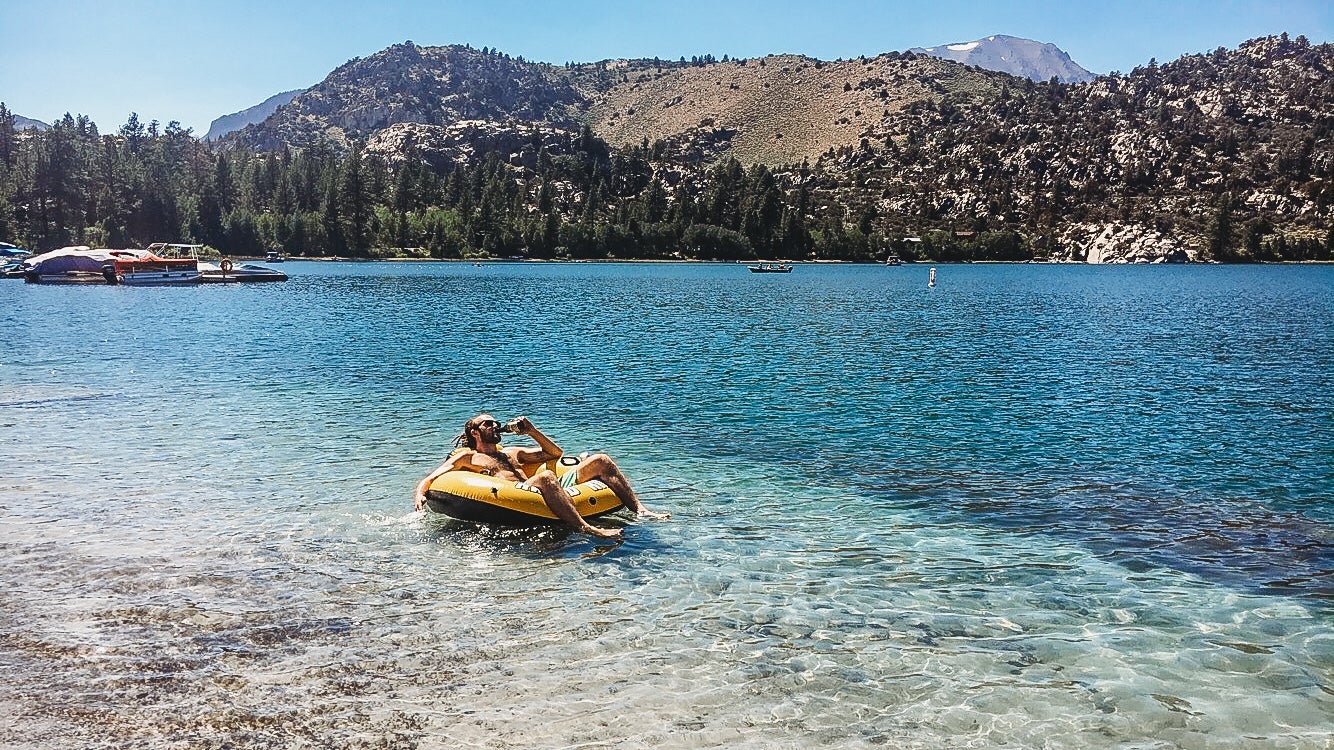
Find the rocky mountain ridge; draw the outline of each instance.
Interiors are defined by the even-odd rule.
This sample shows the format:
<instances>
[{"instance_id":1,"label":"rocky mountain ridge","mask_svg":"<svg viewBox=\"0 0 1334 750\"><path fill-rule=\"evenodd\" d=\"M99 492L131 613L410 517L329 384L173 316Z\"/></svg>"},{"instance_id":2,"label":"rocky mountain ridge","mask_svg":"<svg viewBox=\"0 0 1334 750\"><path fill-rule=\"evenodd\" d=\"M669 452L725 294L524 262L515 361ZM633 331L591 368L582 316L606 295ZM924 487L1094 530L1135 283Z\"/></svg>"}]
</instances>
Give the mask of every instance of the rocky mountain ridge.
<instances>
[{"instance_id":1,"label":"rocky mountain ridge","mask_svg":"<svg viewBox=\"0 0 1334 750\"><path fill-rule=\"evenodd\" d=\"M614 147L666 140L689 142L699 135L715 141L720 130L728 135L728 154L744 161L774 165L816 158L830 148L856 143L872 126L908 104L950 94L999 92L1008 76L909 53L831 62L789 55L733 60L697 59L688 63L653 60L627 60L559 66L521 61L498 52L458 46L423 48L409 42L345 64L267 119L230 136L231 140L262 150L323 144L338 148L364 142L377 131L399 122L444 126L471 120L526 123L573 130L586 125Z\"/></svg>"},{"instance_id":2,"label":"rocky mountain ridge","mask_svg":"<svg viewBox=\"0 0 1334 750\"><path fill-rule=\"evenodd\" d=\"M579 113L588 106L586 95L555 74L551 65L526 63L504 56L461 46L423 48L407 41L364 59L355 59L334 70L323 82L303 92L263 122L246 128L233 135L234 140L262 150L291 146L327 144L342 148L361 142L376 132L399 122L443 126L467 120L516 121L574 127L579 123Z\"/></svg>"},{"instance_id":3,"label":"rocky mountain ridge","mask_svg":"<svg viewBox=\"0 0 1334 750\"><path fill-rule=\"evenodd\" d=\"M729 135L728 155L747 163L763 163L773 166L816 159L830 148L858 143L875 125L913 103L933 98L947 92L974 94L998 92L1004 85L1003 76L922 56L891 53L875 57L831 62L789 55L628 72L620 84L590 96L587 120L595 133L613 145L622 146L722 130Z\"/></svg>"}]
</instances>

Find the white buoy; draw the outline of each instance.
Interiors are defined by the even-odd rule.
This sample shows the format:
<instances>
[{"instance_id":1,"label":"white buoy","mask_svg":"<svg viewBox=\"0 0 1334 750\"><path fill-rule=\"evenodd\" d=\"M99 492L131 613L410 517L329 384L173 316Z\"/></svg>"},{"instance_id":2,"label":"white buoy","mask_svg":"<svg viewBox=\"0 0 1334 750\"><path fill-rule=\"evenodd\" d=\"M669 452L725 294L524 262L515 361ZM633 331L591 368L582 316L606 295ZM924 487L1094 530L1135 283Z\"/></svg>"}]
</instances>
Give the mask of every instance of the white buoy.
<instances>
[{"instance_id":1,"label":"white buoy","mask_svg":"<svg viewBox=\"0 0 1334 750\"><path fill-rule=\"evenodd\" d=\"M930 269L928 287L935 287L936 283L936 269L937 268L933 267Z\"/></svg>"}]
</instances>

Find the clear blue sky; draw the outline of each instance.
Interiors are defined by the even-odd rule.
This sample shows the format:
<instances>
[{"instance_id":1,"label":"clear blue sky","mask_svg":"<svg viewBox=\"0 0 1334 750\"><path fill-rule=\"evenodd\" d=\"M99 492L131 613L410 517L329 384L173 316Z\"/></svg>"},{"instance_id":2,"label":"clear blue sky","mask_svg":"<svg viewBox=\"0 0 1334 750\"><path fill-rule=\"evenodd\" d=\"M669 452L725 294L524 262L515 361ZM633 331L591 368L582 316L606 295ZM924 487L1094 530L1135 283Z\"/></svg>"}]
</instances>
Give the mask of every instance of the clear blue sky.
<instances>
[{"instance_id":1,"label":"clear blue sky","mask_svg":"<svg viewBox=\"0 0 1334 750\"><path fill-rule=\"evenodd\" d=\"M249 107L280 91L312 86L342 63L409 39L422 46L457 44L492 47L529 60L557 63L631 57L679 58L705 54L756 57L773 53L798 53L831 60L1006 34L1054 43L1092 72L1127 71L1154 58L1161 62L1274 33L1304 34L1314 43L1332 41L1334 0L1025 0L904 2L867 0L665 0L644 4L590 0L531 2L501 0L0 0L0 38L4 45L0 76L0 99L15 113L49 122L67 113L90 115L104 133L119 128L133 111L143 120L176 121L202 135L213 118Z\"/></svg>"}]
</instances>

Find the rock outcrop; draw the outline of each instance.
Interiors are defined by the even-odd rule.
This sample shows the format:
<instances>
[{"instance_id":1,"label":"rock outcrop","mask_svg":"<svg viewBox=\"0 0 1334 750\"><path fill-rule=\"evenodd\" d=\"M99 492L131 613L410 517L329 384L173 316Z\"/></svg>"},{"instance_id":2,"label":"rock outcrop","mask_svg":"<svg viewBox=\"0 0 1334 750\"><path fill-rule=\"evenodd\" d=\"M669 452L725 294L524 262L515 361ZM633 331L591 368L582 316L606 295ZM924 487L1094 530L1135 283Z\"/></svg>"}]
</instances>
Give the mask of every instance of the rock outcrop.
<instances>
[{"instance_id":1,"label":"rock outcrop","mask_svg":"<svg viewBox=\"0 0 1334 750\"><path fill-rule=\"evenodd\" d=\"M390 165L411 161L421 162L440 172L446 172L455 165L474 162L486 155L494 153L509 166L533 172L537 169L540 156L545 151L548 156L559 156L569 153L571 141L579 135L578 131L514 121L504 123L485 120L468 120L446 125L431 125L416 123L398 123L375 133L367 142L362 155L379 157Z\"/></svg>"},{"instance_id":2,"label":"rock outcrop","mask_svg":"<svg viewBox=\"0 0 1334 750\"><path fill-rule=\"evenodd\" d=\"M1079 223L1068 226L1059 235L1057 244L1048 259L1055 262L1080 262L1092 264L1155 263L1173 263L1200 261L1198 250L1151 228L1136 224L1117 222L1102 223Z\"/></svg>"}]
</instances>

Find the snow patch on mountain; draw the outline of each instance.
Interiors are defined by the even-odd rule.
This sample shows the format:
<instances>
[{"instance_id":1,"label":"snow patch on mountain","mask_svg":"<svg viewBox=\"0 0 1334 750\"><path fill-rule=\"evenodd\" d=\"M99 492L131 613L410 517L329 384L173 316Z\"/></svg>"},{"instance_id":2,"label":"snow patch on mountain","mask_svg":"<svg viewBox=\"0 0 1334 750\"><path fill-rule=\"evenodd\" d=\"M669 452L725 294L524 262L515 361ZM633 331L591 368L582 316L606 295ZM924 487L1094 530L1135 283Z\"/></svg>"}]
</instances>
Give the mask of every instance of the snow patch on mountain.
<instances>
[{"instance_id":1,"label":"snow patch on mountain","mask_svg":"<svg viewBox=\"0 0 1334 750\"><path fill-rule=\"evenodd\" d=\"M1096 76L1073 61L1068 54L1052 44L1004 35L992 35L984 39L923 48L915 48L909 51L1044 82L1054 77L1062 83L1077 83L1093 80Z\"/></svg>"}]
</instances>

